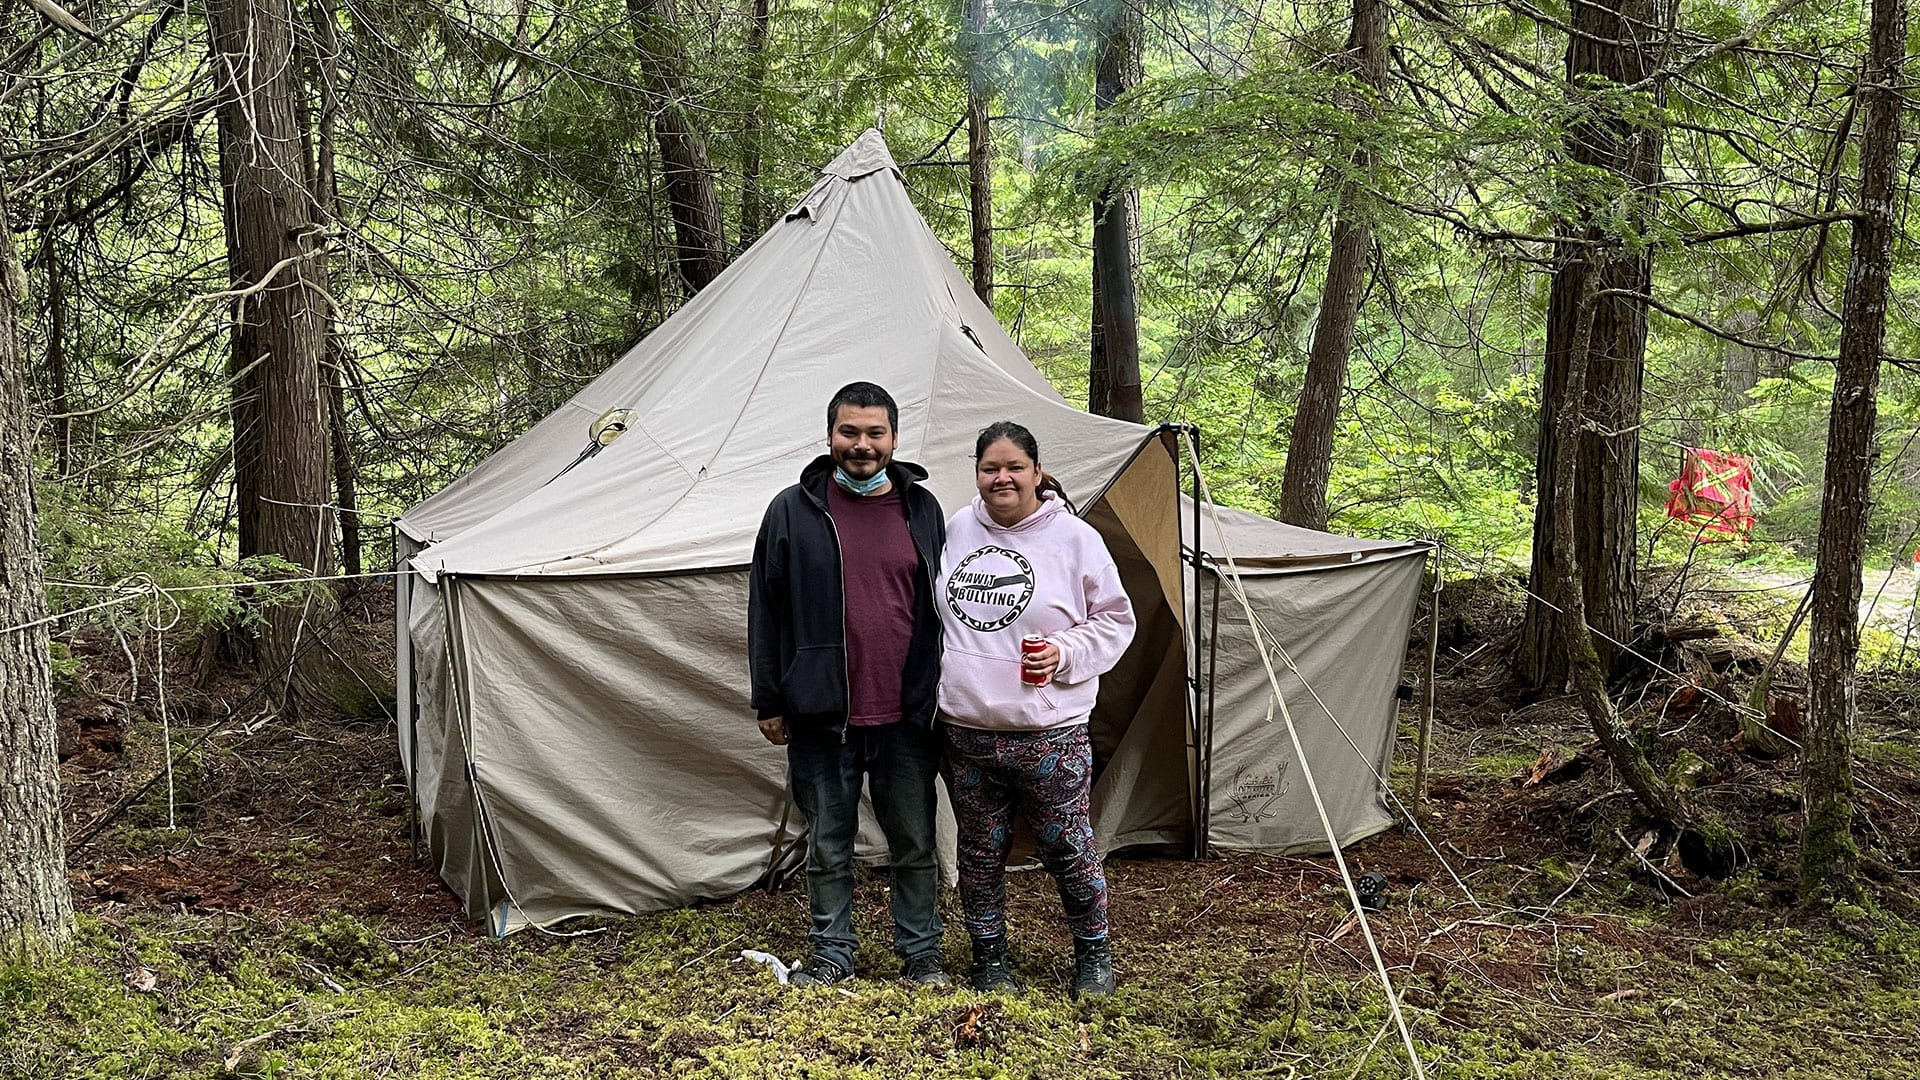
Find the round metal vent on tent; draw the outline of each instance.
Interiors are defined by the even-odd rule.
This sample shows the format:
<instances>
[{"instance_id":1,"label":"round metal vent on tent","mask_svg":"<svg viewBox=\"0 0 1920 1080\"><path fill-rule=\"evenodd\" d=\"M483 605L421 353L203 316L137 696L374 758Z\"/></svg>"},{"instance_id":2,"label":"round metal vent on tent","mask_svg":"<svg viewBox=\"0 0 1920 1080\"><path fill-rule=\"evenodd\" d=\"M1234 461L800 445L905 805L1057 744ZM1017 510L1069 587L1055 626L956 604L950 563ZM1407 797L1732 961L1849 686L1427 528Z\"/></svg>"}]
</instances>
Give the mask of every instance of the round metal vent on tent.
<instances>
[{"instance_id":1,"label":"round metal vent on tent","mask_svg":"<svg viewBox=\"0 0 1920 1080\"><path fill-rule=\"evenodd\" d=\"M590 426L589 436L591 441L601 447L609 446L634 424L636 416L633 410L622 408L612 408L600 415Z\"/></svg>"}]
</instances>

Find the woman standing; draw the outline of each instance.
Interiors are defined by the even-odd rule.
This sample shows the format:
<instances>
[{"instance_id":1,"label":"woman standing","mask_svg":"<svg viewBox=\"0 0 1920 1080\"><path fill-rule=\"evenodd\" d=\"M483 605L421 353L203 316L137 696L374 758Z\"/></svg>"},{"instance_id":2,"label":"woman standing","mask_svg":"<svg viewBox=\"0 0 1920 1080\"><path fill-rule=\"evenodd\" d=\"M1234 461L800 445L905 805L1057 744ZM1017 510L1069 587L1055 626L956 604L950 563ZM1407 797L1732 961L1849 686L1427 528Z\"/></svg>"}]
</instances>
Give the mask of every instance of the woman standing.
<instances>
[{"instance_id":1,"label":"woman standing","mask_svg":"<svg viewBox=\"0 0 1920 1080\"><path fill-rule=\"evenodd\" d=\"M1005 420L982 430L976 444L976 500L949 520L941 576L941 611L945 640L939 703L959 838L959 882L972 949L971 982L980 991L1003 989L1008 983L1004 908L1013 811L1020 810L1035 836L1040 861L1056 879L1075 947L1074 997L1111 994L1114 984L1107 934L1107 890L1088 815L1093 760L1087 727L1101 675L1116 664L1132 639L1135 619L1114 562L1097 532L1071 512L1059 484L1041 471L1038 445L1028 428Z\"/></svg>"}]
</instances>

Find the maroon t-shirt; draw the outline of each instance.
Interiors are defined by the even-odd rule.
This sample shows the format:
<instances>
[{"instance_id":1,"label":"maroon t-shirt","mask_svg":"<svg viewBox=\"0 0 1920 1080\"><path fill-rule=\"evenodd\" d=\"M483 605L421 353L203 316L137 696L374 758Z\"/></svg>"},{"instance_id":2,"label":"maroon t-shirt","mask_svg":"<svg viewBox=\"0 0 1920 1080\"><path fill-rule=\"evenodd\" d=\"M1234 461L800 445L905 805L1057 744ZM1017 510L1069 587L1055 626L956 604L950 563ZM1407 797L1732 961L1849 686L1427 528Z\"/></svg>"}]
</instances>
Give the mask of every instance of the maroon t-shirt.
<instances>
[{"instance_id":1,"label":"maroon t-shirt","mask_svg":"<svg viewBox=\"0 0 1920 1080\"><path fill-rule=\"evenodd\" d=\"M854 496L829 479L828 507L840 540L845 594L846 641L849 687L849 724L859 726L876 726L902 720L902 681L911 643L917 594L921 578L920 561L910 533L901 496L896 488L877 496Z\"/></svg>"}]
</instances>

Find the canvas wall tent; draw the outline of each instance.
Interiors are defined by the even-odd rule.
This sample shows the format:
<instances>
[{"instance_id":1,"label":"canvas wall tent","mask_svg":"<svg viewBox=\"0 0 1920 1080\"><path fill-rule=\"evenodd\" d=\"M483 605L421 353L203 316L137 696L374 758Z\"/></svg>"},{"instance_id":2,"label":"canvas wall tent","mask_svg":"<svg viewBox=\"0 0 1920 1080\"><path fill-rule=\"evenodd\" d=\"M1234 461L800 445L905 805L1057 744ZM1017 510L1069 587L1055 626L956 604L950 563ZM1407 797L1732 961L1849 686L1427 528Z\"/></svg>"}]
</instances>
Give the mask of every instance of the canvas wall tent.
<instances>
[{"instance_id":1,"label":"canvas wall tent","mask_svg":"<svg viewBox=\"0 0 1920 1080\"><path fill-rule=\"evenodd\" d=\"M1211 801L1222 842L1285 850L1326 845L1294 803L1297 775L1278 723L1265 723L1267 692L1245 619L1224 604L1216 619L1193 547L1192 503L1183 515L1175 434L1090 415L1068 406L995 322L911 204L885 143L871 130L832 163L791 212L715 281L559 410L396 523L400 555L417 573L402 580L398 617L401 752L424 830L445 881L498 932L588 912L640 912L735 893L764 876L787 829L784 754L761 740L746 706L745 573L762 508L824 447L825 399L843 382L866 378L886 386L901 404L899 457L928 466L932 490L951 511L971 498L970 444L981 426L1012 417L1034 429L1046 459L1112 546L1142 619L1134 649L1105 683L1093 726L1103 769L1096 791L1096 826L1107 849L1145 843L1190 844L1206 815L1198 801L1208 763L1191 661L1214 675L1214 759L1231 773ZM1331 537L1230 513L1224 526L1259 608L1360 747L1327 751L1343 843L1385 825L1373 768L1384 764L1394 734L1392 696L1420 572L1421 547ZM612 409L630 409L635 426L596 454L584 454L590 422ZM1288 693L1297 715L1324 728L1324 714ZM1218 554L1223 537L1200 525L1200 551Z\"/></svg>"}]
</instances>

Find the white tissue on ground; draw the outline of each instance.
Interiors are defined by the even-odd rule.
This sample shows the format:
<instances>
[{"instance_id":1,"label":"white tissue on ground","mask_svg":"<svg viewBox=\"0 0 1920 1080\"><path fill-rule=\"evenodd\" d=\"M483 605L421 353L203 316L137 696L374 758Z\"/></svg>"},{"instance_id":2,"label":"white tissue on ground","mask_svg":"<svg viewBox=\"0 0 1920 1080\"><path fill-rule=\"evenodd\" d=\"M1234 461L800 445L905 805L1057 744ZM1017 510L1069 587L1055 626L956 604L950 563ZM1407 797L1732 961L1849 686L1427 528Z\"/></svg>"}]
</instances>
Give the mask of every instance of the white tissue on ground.
<instances>
[{"instance_id":1,"label":"white tissue on ground","mask_svg":"<svg viewBox=\"0 0 1920 1080\"><path fill-rule=\"evenodd\" d=\"M772 954L754 950L742 950L740 957L750 962L767 966L772 972L780 985L788 985L789 973L795 965L790 965Z\"/></svg>"}]
</instances>

